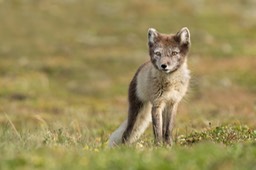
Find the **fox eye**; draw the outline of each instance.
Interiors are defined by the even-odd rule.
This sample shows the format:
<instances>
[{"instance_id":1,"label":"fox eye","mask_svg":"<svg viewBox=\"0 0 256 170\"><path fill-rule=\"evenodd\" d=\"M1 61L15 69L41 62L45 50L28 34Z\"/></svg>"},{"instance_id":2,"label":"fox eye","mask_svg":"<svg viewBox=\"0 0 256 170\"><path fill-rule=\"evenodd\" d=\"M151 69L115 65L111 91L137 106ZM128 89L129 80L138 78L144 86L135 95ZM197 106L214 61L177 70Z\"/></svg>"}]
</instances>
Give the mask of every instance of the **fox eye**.
<instances>
[{"instance_id":1,"label":"fox eye","mask_svg":"<svg viewBox=\"0 0 256 170\"><path fill-rule=\"evenodd\" d=\"M177 55L179 53L176 51L172 51L172 55Z\"/></svg>"},{"instance_id":2,"label":"fox eye","mask_svg":"<svg viewBox=\"0 0 256 170\"><path fill-rule=\"evenodd\" d=\"M160 57L161 55L162 54L158 51L157 51L153 53L155 54L155 55Z\"/></svg>"}]
</instances>

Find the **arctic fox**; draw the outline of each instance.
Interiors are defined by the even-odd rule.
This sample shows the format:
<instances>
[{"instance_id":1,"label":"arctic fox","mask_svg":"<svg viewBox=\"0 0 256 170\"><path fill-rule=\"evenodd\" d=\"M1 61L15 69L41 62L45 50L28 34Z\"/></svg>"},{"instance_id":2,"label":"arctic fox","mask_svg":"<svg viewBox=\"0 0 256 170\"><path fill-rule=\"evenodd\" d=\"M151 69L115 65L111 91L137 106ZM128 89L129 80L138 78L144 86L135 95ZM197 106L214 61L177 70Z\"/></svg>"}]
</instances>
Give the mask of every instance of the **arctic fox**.
<instances>
[{"instance_id":1,"label":"arctic fox","mask_svg":"<svg viewBox=\"0 0 256 170\"><path fill-rule=\"evenodd\" d=\"M156 144L160 144L164 143L168 145L172 145L172 132L174 124L174 121L178 105L181 100L186 93L189 85L190 76L190 72L187 66L187 56L190 46L190 31L185 27L175 34L164 34L160 33L153 28L149 28L148 33L148 42L150 61L147 62L140 66L135 75L130 83L128 96L129 102L128 118L120 126L110 137L109 142L109 146L112 147L122 143L129 144L136 141L146 129L152 120L153 126L153 130L155 142Z\"/></svg>"}]
</instances>

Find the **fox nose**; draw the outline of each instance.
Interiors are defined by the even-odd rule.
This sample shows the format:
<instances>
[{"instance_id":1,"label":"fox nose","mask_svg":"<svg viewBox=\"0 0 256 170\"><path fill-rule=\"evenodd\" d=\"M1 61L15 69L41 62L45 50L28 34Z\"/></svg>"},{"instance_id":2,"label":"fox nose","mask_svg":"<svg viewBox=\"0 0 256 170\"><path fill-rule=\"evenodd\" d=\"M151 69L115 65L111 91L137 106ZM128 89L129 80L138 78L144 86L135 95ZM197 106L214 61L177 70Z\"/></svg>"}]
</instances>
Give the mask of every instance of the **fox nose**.
<instances>
[{"instance_id":1,"label":"fox nose","mask_svg":"<svg viewBox=\"0 0 256 170\"><path fill-rule=\"evenodd\" d=\"M167 67L167 65L166 64L162 64L161 67L161 68L166 69Z\"/></svg>"}]
</instances>

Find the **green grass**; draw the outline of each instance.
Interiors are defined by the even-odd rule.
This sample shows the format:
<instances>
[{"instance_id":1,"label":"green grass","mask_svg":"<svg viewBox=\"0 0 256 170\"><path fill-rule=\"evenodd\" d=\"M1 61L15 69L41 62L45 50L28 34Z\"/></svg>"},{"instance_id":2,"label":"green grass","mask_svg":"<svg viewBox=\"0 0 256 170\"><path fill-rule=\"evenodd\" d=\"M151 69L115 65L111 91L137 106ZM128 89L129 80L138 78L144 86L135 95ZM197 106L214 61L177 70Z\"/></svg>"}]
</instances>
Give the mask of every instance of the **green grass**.
<instances>
[{"instance_id":1,"label":"green grass","mask_svg":"<svg viewBox=\"0 0 256 170\"><path fill-rule=\"evenodd\" d=\"M35 129L30 129L26 128L19 132L12 126L11 122L6 122L1 128L1 169L11 169L16 168L23 169L25 168L38 169L128 169L218 169L228 168L229 169L252 169L256 166L255 162L256 154L255 146L256 142L256 130L249 129L247 126L237 124L215 127L210 127L206 130L199 132L193 132L185 136L183 135L176 136L176 141L174 146L170 148L164 146L160 147L156 147L148 136L144 136L142 140L131 146L122 146L112 149L108 148L106 143L107 137L104 131L96 132L96 136L91 135L88 135L89 131L85 130L80 130L76 127L62 128L41 126Z\"/></svg>"},{"instance_id":2,"label":"green grass","mask_svg":"<svg viewBox=\"0 0 256 170\"><path fill-rule=\"evenodd\" d=\"M253 0L201 1L158 1L150 0L134 1L123 1L113 0L99 2L91 0L40 1L26 0L1 0L0 5L0 132L0 169L189 169L255 169L256 149L256 106L255 81L256 50L255 45L256 31L255 4ZM191 33L192 47L188 60L192 75L190 90L179 108L174 133L175 145L171 147L156 147L153 143L152 127L150 127L138 142L130 146L122 146L112 149L107 146L108 137L120 124L125 119L127 112L127 90L129 82L137 68L148 59L147 42L147 29L152 26L161 32L170 33L177 32L182 26L187 26Z\"/></svg>"}]
</instances>

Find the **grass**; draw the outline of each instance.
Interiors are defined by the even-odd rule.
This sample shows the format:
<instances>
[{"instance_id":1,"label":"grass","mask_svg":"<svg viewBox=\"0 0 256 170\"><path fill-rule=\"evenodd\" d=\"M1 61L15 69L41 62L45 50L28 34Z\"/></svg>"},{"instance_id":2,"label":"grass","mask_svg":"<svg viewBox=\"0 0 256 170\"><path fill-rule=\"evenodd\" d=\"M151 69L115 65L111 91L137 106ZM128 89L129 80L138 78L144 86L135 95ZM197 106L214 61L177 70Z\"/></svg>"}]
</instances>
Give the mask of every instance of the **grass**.
<instances>
[{"instance_id":1,"label":"grass","mask_svg":"<svg viewBox=\"0 0 256 170\"><path fill-rule=\"evenodd\" d=\"M0 169L189 169L255 169L256 117L255 82L256 84L255 59L255 3L251 0L241 1L237 0L195 1L119 1L98 2L91 0L45 1L19 0L1 0L0 5L0 77ZM180 106L174 134L175 145L170 148L165 146L157 147L153 144L152 126L150 127L138 142L130 146L122 146L112 149L107 146L108 137L126 117L127 107L127 90L129 82L139 65L147 60L146 32L149 27L153 27L162 32L177 32L182 26L186 26L191 30L192 46L188 61L192 74L191 86L188 94Z\"/></svg>"},{"instance_id":2,"label":"grass","mask_svg":"<svg viewBox=\"0 0 256 170\"><path fill-rule=\"evenodd\" d=\"M237 124L215 127L210 127L206 130L199 132L193 132L185 136L181 135L177 136L175 145L171 148L154 146L152 140L145 136L140 142L131 146L123 146L113 149L109 149L106 144L107 136L104 131L98 132L101 136L88 136L88 132L84 128L80 131L77 127L70 128L44 127L33 129L28 129L18 132L11 126L11 122L6 122L1 129L1 169L10 169L17 168L22 169L26 168L37 169L95 169L126 169L128 165L130 169L154 169L158 168L165 169L221 169L225 168L232 169L252 169L256 166L255 162L256 154L255 146L256 138L256 131L242 125Z\"/></svg>"}]
</instances>

